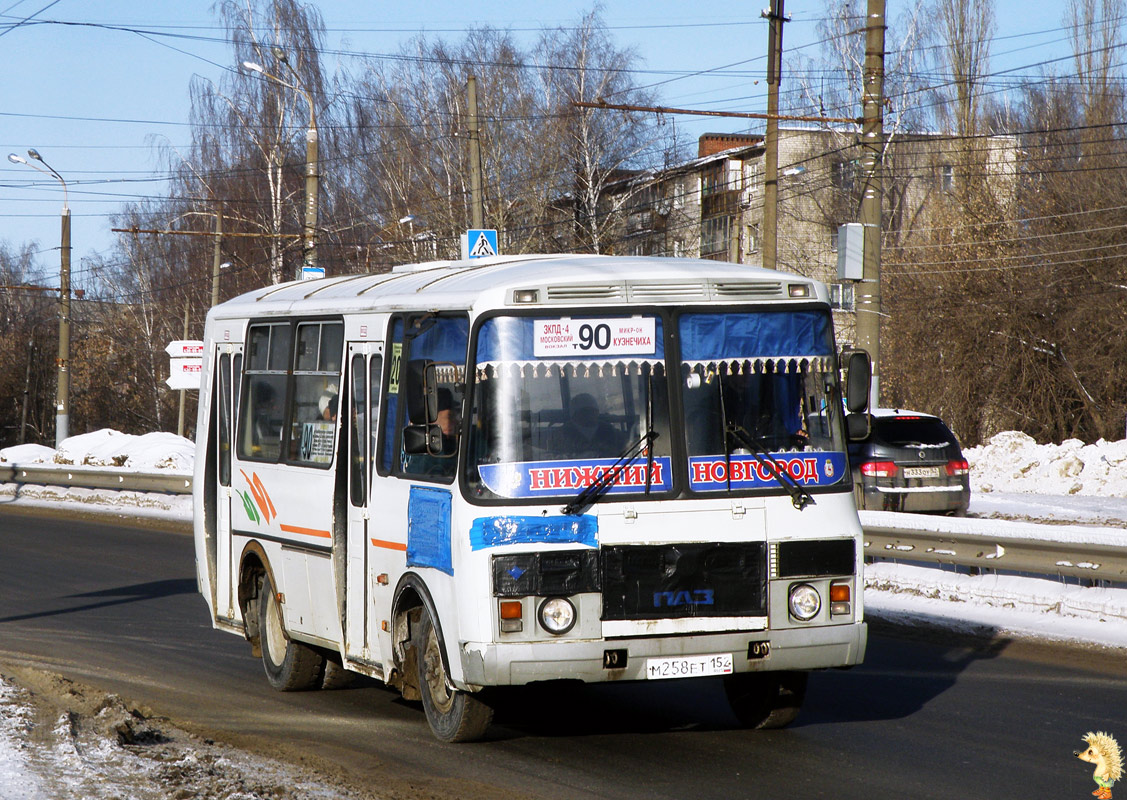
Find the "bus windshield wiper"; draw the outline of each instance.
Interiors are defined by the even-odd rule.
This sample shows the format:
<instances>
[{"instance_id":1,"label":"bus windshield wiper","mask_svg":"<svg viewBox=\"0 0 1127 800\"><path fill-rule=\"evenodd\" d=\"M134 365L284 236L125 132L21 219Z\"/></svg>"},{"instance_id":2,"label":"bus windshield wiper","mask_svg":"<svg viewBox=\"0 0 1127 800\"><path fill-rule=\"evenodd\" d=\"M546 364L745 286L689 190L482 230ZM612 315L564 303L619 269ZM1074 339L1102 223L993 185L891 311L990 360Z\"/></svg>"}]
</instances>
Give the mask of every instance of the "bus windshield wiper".
<instances>
[{"instance_id":1,"label":"bus windshield wiper","mask_svg":"<svg viewBox=\"0 0 1127 800\"><path fill-rule=\"evenodd\" d=\"M749 434L746 430L734 423L728 422L727 427L727 433L749 449L758 462L765 466L777 483L785 489L790 496L794 507L800 511L809 505L814 504L814 500L811 494L804 488L785 470L780 470L778 466L770 456L770 452L763 442Z\"/></svg>"},{"instance_id":2,"label":"bus windshield wiper","mask_svg":"<svg viewBox=\"0 0 1127 800\"><path fill-rule=\"evenodd\" d=\"M650 429L636 442L629 445L613 464L591 483L587 486L569 503L561 509L564 515L579 515L605 495L617 481L622 471L632 464L646 448L652 450L652 443L658 436L657 432ZM647 488L649 483L649 478L647 474Z\"/></svg>"}]
</instances>

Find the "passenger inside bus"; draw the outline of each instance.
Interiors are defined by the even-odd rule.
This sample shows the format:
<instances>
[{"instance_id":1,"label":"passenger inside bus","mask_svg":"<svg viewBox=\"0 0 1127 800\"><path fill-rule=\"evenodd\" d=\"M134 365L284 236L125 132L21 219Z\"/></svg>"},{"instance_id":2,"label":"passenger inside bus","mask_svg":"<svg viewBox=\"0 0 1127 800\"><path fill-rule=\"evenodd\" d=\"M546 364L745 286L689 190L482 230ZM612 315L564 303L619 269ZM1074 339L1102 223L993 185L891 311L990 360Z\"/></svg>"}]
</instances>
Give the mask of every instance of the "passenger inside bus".
<instances>
[{"instance_id":1,"label":"passenger inside bus","mask_svg":"<svg viewBox=\"0 0 1127 800\"><path fill-rule=\"evenodd\" d=\"M557 456L577 458L587 458L611 456L615 455L622 449L623 439L621 432L612 425L601 418L601 412L597 399L590 393L581 393L571 398L568 419L561 427L553 431L550 447L553 454Z\"/></svg>"},{"instance_id":2,"label":"passenger inside bus","mask_svg":"<svg viewBox=\"0 0 1127 800\"><path fill-rule=\"evenodd\" d=\"M326 389L319 399L318 404L318 411L322 420L331 421L335 421L337 417L337 413L339 397L337 386L331 383Z\"/></svg>"}]
</instances>

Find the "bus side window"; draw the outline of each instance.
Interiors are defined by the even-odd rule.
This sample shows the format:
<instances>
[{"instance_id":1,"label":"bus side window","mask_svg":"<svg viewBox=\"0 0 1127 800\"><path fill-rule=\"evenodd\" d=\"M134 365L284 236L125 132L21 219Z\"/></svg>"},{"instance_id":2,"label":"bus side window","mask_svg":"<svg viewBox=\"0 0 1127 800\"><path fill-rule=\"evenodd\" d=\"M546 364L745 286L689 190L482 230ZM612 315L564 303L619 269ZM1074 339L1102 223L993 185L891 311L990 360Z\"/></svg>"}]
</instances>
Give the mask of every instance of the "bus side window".
<instances>
[{"instance_id":1,"label":"bus side window","mask_svg":"<svg viewBox=\"0 0 1127 800\"><path fill-rule=\"evenodd\" d=\"M216 384L218 415L218 429L217 433L218 451L218 478L220 486L230 486L231 480L230 426L232 417L231 404L232 400L231 383L231 358L229 354L225 353L219 357L218 374Z\"/></svg>"},{"instance_id":2,"label":"bus side window","mask_svg":"<svg viewBox=\"0 0 1127 800\"><path fill-rule=\"evenodd\" d=\"M375 467L379 429L379 417L383 360L381 355L373 355L369 361L369 394L367 418L367 426L369 433L369 453L366 471L369 486Z\"/></svg>"},{"instance_id":3,"label":"bus side window","mask_svg":"<svg viewBox=\"0 0 1127 800\"><path fill-rule=\"evenodd\" d=\"M404 473L414 476L442 480L453 477L457 468L458 441L461 429L462 405L465 389L464 367L467 354L469 326L468 318L464 316L435 316L425 315L411 319L409 326L406 359L400 372L406 375L406 364L433 363L436 435L441 434L441 446L431 449L440 451L440 455L420 455L402 456L401 468ZM407 403L405 395L412 381L400 380L401 402ZM405 412L400 424L406 429L412 421Z\"/></svg>"},{"instance_id":4,"label":"bus side window","mask_svg":"<svg viewBox=\"0 0 1127 800\"><path fill-rule=\"evenodd\" d=\"M353 356L350 366L351 401L348 405L350 417L350 449L351 473L350 493L352 505L358 507L365 505L371 460L375 445L374 435L378 413L379 382L382 362L381 355L371 356L369 367L365 368L365 356L358 354ZM368 447L373 448L371 455Z\"/></svg>"},{"instance_id":5,"label":"bus side window","mask_svg":"<svg viewBox=\"0 0 1127 800\"><path fill-rule=\"evenodd\" d=\"M284 407L289 364L290 336L290 323L252 325L248 331L246 365L241 401L239 409L238 450L240 458L265 461L276 461L280 454L284 420Z\"/></svg>"},{"instance_id":6,"label":"bus side window","mask_svg":"<svg viewBox=\"0 0 1127 800\"><path fill-rule=\"evenodd\" d=\"M332 462L335 430L338 414L343 342L343 325L339 322L302 322L297 325L297 342L293 375L293 400L289 423L289 459L299 463L327 466Z\"/></svg>"},{"instance_id":7,"label":"bus side window","mask_svg":"<svg viewBox=\"0 0 1127 800\"><path fill-rule=\"evenodd\" d=\"M403 364L403 318L395 318L392 323L389 338L389 357L385 393L385 420L383 434L383 447L379 463L381 475L389 473L393 467L394 455L398 446L396 431L400 386L400 374Z\"/></svg>"}]
</instances>

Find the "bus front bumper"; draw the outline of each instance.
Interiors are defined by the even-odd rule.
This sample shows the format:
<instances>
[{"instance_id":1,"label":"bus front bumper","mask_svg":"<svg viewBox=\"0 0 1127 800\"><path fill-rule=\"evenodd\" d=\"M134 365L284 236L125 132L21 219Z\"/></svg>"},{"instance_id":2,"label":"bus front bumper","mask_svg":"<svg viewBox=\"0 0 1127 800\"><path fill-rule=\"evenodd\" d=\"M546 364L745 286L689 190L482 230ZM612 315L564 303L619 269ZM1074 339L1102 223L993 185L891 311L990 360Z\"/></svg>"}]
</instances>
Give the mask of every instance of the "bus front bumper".
<instances>
[{"instance_id":1,"label":"bus front bumper","mask_svg":"<svg viewBox=\"0 0 1127 800\"><path fill-rule=\"evenodd\" d=\"M653 658L687 657L731 653L734 672L806 670L850 666L863 662L867 640L867 625L863 621L849 624L737 633L728 633L658 638L632 638L601 640L563 640L509 643L462 642L460 650L464 679L458 688L471 690L487 686L521 685L537 681L563 679L596 682L642 680L647 679L647 660ZM755 658L753 651L762 651L762 642L770 642L769 655ZM607 664L620 664L625 650L625 666L611 667Z\"/></svg>"}]
</instances>

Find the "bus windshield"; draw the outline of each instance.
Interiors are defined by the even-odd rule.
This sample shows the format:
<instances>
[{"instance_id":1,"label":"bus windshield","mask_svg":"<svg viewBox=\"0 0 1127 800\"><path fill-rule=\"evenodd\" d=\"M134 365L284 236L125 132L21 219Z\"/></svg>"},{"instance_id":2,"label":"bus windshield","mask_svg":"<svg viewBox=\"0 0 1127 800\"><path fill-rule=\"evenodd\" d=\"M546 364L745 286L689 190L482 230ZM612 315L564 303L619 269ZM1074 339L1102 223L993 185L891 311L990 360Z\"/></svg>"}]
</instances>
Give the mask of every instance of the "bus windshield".
<instances>
[{"instance_id":1,"label":"bus windshield","mask_svg":"<svg viewBox=\"0 0 1127 800\"><path fill-rule=\"evenodd\" d=\"M846 465L840 394L833 358L832 324L827 314L816 311L792 311L788 312L692 313L678 317L684 413L690 489L701 492L778 486L779 480L764 462L768 457L791 479L790 483L805 486L833 485L845 477Z\"/></svg>"},{"instance_id":2,"label":"bus windshield","mask_svg":"<svg viewBox=\"0 0 1127 800\"><path fill-rule=\"evenodd\" d=\"M615 468L619 473L607 495L668 495L676 489L704 492L739 489L782 491L777 478L762 460L770 458L805 487L839 482L846 472L841 418L834 367L832 325L826 312L682 313L670 324L657 314L543 318L504 316L490 317L480 326L477 342L467 478L472 496L487 499L570 499ZM668 327L676 329L680 352L679 380L670 388L667 376ZM670 389L681 394L685 421L670 418ZM689 486L675 487L674 457L683 458Z\"/></svg>"}]
</instances>

